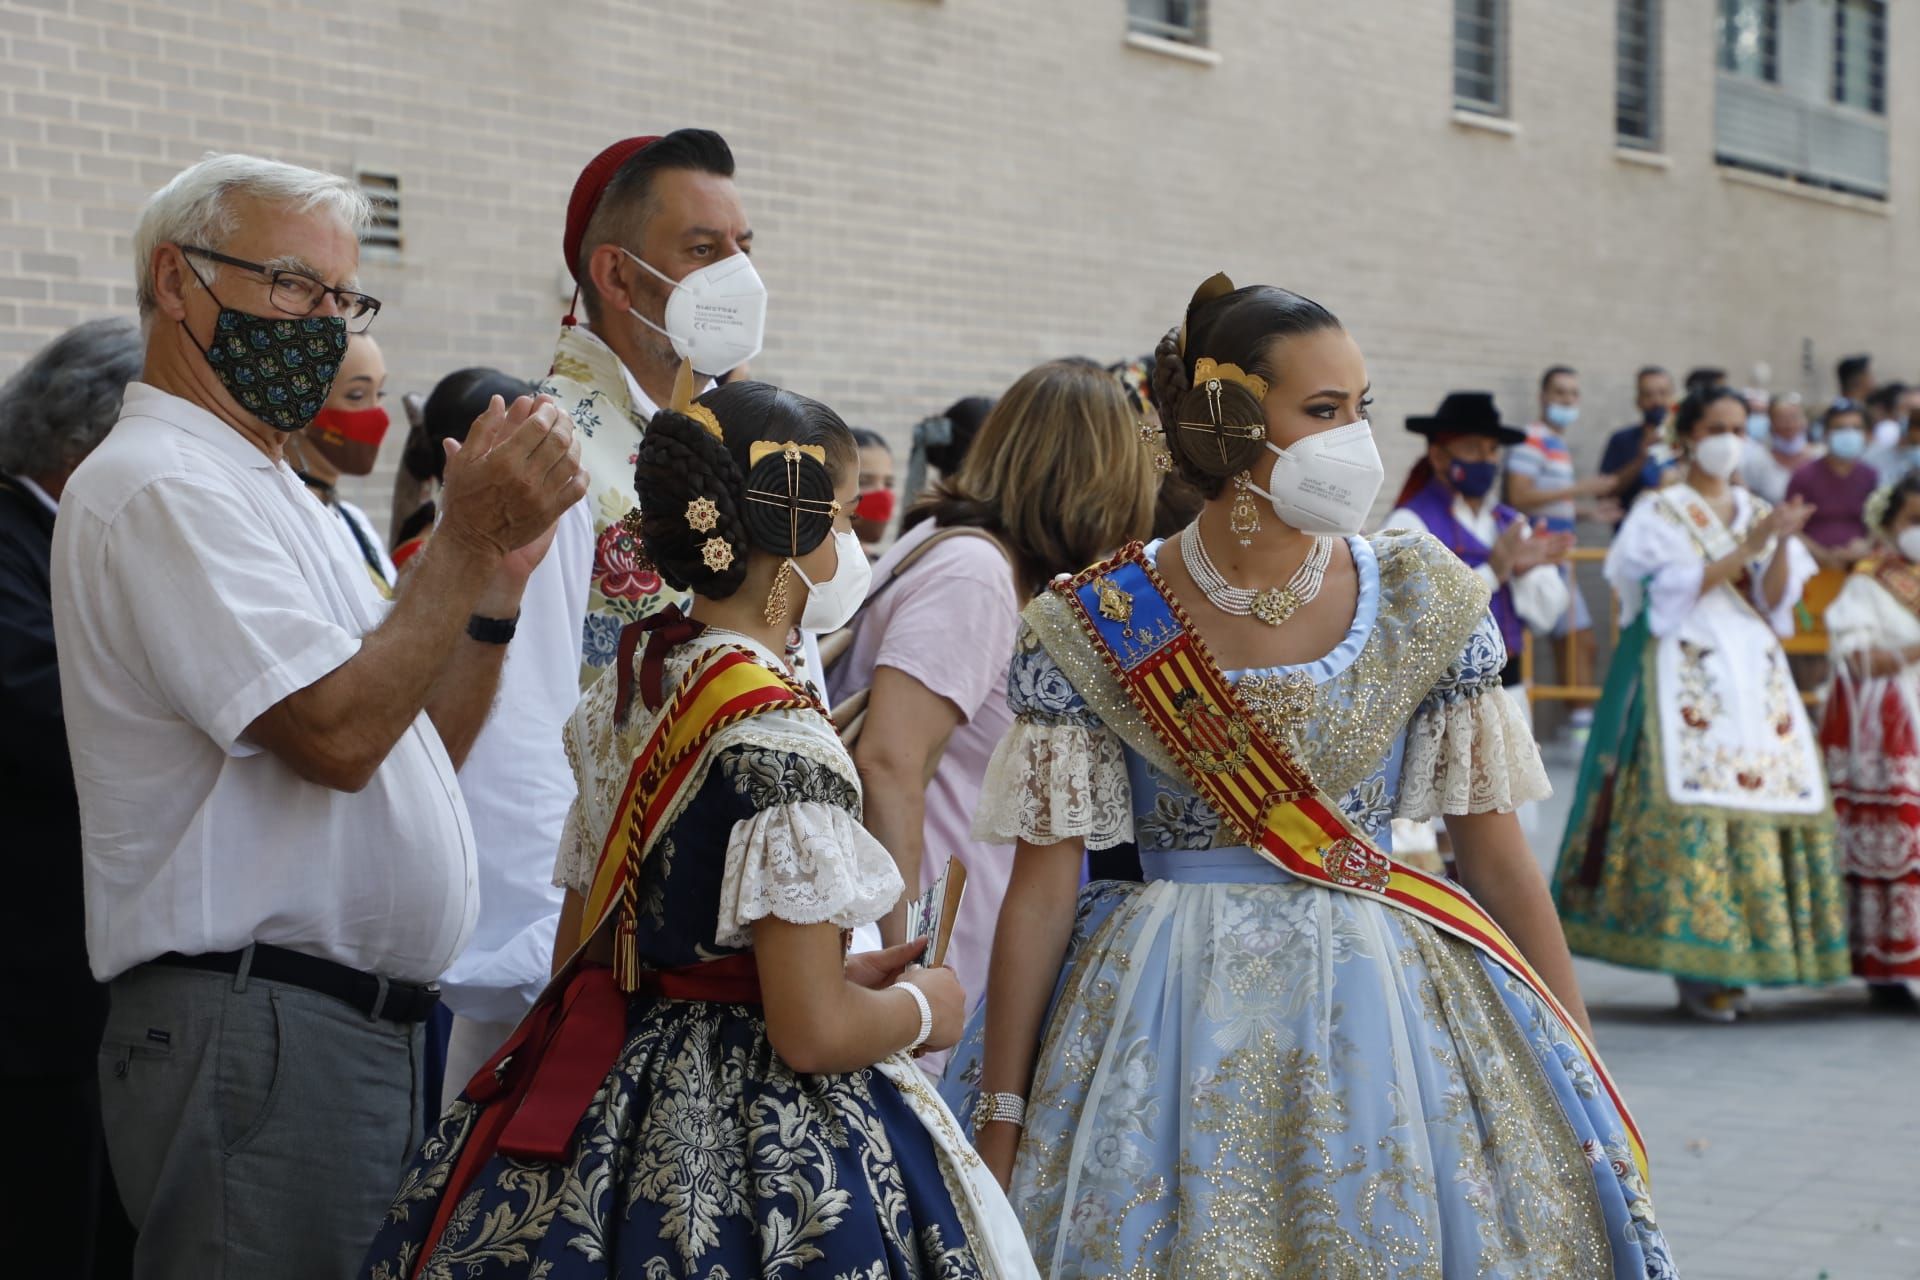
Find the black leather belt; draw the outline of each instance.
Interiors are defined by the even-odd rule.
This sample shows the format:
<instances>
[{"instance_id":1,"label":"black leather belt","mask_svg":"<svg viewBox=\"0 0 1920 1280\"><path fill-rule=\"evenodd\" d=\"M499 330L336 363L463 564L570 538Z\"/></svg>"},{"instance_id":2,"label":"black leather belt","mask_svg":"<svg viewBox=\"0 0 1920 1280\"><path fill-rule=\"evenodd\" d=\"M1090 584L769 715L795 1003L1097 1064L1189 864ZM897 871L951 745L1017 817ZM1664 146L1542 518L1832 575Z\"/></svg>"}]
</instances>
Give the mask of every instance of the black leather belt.
<instances>
[{"instance_id":1,"label":"black leather belt","mask_svg":"<svg viewBox=\"0 0 1920 1280\"><path fill-rule=\"evenodd\" d=\"M266 944L254 944L248 976L291 985L340 1000L370 1018L406 1024L425 1022L441 998L438 983L420 984L392 980L334 962ZM237 975L248 952L242 951L188 955L170 952L156 957L151 964Z\"/></svg>"}]
</instances>

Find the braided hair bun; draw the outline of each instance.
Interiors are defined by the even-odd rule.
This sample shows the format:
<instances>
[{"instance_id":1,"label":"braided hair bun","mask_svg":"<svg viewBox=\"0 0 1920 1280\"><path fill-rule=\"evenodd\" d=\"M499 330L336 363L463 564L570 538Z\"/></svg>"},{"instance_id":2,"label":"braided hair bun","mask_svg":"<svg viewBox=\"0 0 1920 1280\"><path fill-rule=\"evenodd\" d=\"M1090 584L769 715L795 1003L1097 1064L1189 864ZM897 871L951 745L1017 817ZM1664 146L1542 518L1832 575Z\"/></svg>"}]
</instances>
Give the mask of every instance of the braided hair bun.
<instances>
[{"instance_id":1,"label":"braided hair bun","mask_svg":"<svg viewBox=\"0 0 1920 1280\"><path fill-rule=\"evenodd\" d=\"M816 548L831 534L835 508L833 479L826 466L807 453L796 449L770 452L751 468L747 476L744 516L748 537L756 548L783 557L804 555Z\"/></svg>"},{"instance_id":2,"label":"braided hair bun","mask_svg":"<svg viewBox=\"0 0 1920 1280\"><path fill-rule=\"evenodd\" d=\"M747 573L748 540L741 510L742 475L729 451L694 418L666 409L653 416L642 437L636 461L635 486L641 510L640 533L645 552L671 587L722 600L737 591ZM703 499L712 504L715 514L714 527L704 531L689 521L688 510ZM725 568L714 569L706 545L718 537L731 555Z\"/></svg>"},{"instance_id":3,"label":"braided hair bun","mask_svg":"<svg viewBox=\"0 0 1920 1280\"><path fill-rule=\"evenodd\" d=\"M836 478L856 462L852 434L838 415L824 404L761 382L736 382L712 389L695 401L720 424L718 438L701 419L666 409L656 414L644 432L636 460L635 485L640 507L640 533L645 551L670 586L721 600L737 592L747 576L750 552L783 557L806 555L831 535Z\"/></svg>"}]
</instances>

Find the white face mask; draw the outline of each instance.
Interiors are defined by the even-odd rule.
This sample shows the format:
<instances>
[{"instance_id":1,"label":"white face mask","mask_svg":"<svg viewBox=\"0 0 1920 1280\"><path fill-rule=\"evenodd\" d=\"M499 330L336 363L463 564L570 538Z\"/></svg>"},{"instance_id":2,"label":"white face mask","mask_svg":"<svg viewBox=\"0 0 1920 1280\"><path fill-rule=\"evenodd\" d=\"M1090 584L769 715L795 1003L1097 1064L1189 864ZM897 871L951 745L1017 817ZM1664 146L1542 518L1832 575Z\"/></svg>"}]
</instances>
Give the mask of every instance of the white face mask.
<instances>
[{"instance_id":1,"label":"white face mask","mask_svg":"<svg viewBox=\"0 0 1920 1280\"><path fill-rule=\"evenodd\" d=\"M1306 437L1285 450L1269 441L1266 447L1276 455L1268 488L1249 486L1270 501L1277 517L1298 531L1311 535L1352 535L1361 531L1384 479L1384 467L1375 445L1370 423L1364 420Z\"/></svg>"},{"instance_id":2,"label":"white face mask","mask_svg":"<svg viewBox=\"0 0 1920 1280\"><path fill-rule=\"evenodd\" d=\"M1741 437L1731 434L1723 434L1710 437L1694 446L1693 451L1694 462L1707 475L1720 479L1728 478L1738 466L1743 453L1743 443Z\"/></svg>"},{"instance_id":3,"label":"white face mask","mask_svg":"<svg viewBox=\"0 0 1920 1280\"><path fill-rule=\"evenodd\" d=\"M767 297L764 284L747 254L739 253L699 268L676 282L628 250L621 249L634 263L672 287L664 310L664 328L629 307L629 313L645 325L669 339L676 354L689 361L697 373L717 378L752 359L762 348Z\"/></svg>"},{"instance_id":4,"label":"white face mask","mask_svg":"<svg viewBox=\"0 0 1920 1280\"><path fill-rule=\"evenodd\" d=\"M1913 563L1920 563L1920 526L1913 526L1901 531L1896 541L1896 546L1903 557Z\"/></svg>"},{"instance_id":5,"label":"white face mask","mask_svg":"<svg viewBox=\"0 0 1920 1280\"><path fill-rule=\"evenodd\" d=\"M795 572L808 587L808 595L798 624L803 630L824 634L836 631L847 624L864 601L871 582L872 569L856 533L836 531L832 534L838 562L831 577L816 585L795 562L790 560Z\"/></svg>"}]
</instances>

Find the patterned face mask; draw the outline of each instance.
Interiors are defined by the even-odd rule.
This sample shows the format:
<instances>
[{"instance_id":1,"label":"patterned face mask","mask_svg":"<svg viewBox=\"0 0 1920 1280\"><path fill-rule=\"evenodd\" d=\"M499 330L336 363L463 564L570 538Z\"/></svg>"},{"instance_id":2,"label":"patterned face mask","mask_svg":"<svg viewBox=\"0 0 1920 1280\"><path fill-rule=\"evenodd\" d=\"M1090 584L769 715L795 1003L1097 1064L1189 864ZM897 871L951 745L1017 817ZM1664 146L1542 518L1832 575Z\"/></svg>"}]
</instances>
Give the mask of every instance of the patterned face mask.
<instances>
[{"instance_id":1,"label":"patterned face mask","mask_svg":"<svg viewBox=\"0 0 1920 1280\"><path fill-rule=\"evenodd\" d=\"M275 430L291 433L308 427L324 404L348 346L346 318L340 316L274 317L237 311L221 305L211 346L199 348L221 383L241 406ZM199 347L189 328L188 337Z\"/></svg>"}]
</instances>

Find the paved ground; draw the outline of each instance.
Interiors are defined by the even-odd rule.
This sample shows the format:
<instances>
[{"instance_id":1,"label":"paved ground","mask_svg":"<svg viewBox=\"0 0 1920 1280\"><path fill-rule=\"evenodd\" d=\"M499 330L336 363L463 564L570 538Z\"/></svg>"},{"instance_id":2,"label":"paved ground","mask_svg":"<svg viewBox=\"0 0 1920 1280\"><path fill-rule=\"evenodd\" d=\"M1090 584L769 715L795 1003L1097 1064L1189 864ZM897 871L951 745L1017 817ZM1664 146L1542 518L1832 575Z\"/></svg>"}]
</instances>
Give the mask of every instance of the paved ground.
<instances>
[{"instance_id":1,"label":"paved ground","mask_svg":"<svg viewBox=\"0 0 1920 1280\"><path fill-rule=\"evenodd\" d=\"M1811 991L1757 992L1755 1016L1731 1027L1700 1024L1675 1013L1672 984L1666 978L1582 961L1580 977L1603 1053L1648 1140L1656 1209L1676 1253L1682 1280L1920 1280L1920 1018L1870 1014L1858 983ZM1550 752L1558 797L1534 816L1532 840L1544 863L1552 863L1575 770Z\"/></svg>"}]
</instances>

